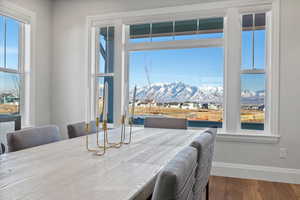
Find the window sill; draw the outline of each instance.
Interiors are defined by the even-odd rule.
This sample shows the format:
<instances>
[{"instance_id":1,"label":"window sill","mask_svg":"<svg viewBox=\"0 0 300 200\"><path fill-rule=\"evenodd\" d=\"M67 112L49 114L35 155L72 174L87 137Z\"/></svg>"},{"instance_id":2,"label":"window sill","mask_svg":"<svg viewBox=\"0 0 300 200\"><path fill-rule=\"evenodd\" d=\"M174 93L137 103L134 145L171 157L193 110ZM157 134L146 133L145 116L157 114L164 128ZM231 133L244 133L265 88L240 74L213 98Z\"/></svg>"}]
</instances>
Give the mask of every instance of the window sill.
<instances>
[{"instance_id":1,"label":"window sill","mask_svg":"<svg viewBox=\"0 0 300 200\"><path fill-rule=\"evenodd\" d=\"M235 133L230 133L219 130L217 136L217 141L230 142L238 142L249 143L274 144L278 143L280 139L280 135L273 135L269 133L265 133L265 132L258 133L255 131L247 131ZM208 128L202 128L188 127L189 130L195 130L204 131ZM145 127L142 125L134 125L134 127Z\"/></svg>"},{"instance_id":2,"label":"window sill","mask_svg":"<svg viewBox=\"0 0 300 200\"><path fill-rule=\"evenodd\" d=\"M265 134L249 133L246 132L242 133L233 133L220 132L217 136L217 141L232 142L237 142L254 143L271 144L275 144L279 142L280 138L280 136L278 135L274 135L263 133Z\"/></svg>"}]
</instances>

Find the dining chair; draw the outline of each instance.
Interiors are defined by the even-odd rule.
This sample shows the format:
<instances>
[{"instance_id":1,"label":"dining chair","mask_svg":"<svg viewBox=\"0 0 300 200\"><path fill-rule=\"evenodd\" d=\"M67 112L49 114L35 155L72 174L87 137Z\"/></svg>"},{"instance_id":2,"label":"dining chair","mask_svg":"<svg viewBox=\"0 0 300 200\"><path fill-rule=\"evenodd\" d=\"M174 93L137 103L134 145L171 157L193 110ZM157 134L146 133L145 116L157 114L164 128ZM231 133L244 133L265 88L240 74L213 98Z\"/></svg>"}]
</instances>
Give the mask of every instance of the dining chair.
<instances>
[{"instance_id":1,"label":"dining chair","mask_svg":"<svg viewBox=\"0 0 300 200\"><path fill-rule=\"evenodd\" d=\"M152 196L152 200L193 200L193 186L195 183L195 176L197 165L197 151L195 148L188 146L178 153L159 173L154 187L154 191Z\"/></svg>"},{"instance_id":2,"label":"dining chair","mask_svg":"<svg viewBox=\"0 0 300 200\"><path fill-rule=\"evenodd\" d=\"M84 122L80 122L78 123L70 124L67 126L68 134L69 138L74 138L86 135L86 123ZM88 134L95 133L96 133L96 121L92 121L88 124L90 124L90 129Z\"/></svg>"},{"instance_id":3,"label":"dining chair","mask_svg":"<svg viewBox=\"0 0 300 200\"><path fill-rule=\"evenodd\" d=\"M61 140L61 138L58 127L54 125L48 125L46 126L24 129L17 131L8 133L7 136L8 151L11 152L17 151L33 147L50 143L56 142Z\"/></svg>"},{"instance_id":4,"label":"dining chair","mask_svg":"<svg viewBox=\"0 0 300 200\"><path fill-rule=\"evenodd\" d=\"M144 121L144 127L147 128L161 128L178 129L187 129L187 120L182 118L172 118L154 117L146 117Z\"/></svg>"},{"instance_id":5,"label":"dining chair","mask_svg":"<svg viewBox=\"0 0 300 200\"><path fill-rule=\"evenodd\" d=\"M198 151L198 159L197 157L198 166L196 172L196 182L193 189L194 193L194 200L201 200L203 192L205 191L206 200L209 200L209 178L211 170L214 150L214 146L217 130L216 128L210 128L202 133L197 137L194 139L190 146L195 147Z\"/></svg>"},{"instance_id":6,"label":"dining chair","mask_svg":"<svg viewBox=\"0 0 300 200\"><path fill-rule=\"evenodd\" d=\"M0 143L0 155L5 153L5 145L2 143Z\"/></svg>"}]
</instances>

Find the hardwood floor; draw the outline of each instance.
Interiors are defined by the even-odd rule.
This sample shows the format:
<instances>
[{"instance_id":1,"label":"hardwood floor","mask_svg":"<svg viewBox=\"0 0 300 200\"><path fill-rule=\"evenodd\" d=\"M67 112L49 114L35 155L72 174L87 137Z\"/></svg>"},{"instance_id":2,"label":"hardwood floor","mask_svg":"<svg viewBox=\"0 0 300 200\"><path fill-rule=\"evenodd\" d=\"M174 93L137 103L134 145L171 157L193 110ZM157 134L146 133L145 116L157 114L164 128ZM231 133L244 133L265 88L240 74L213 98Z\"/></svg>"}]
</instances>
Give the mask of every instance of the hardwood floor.
<instances>
[{"instance_id":1,"label":"hardwood floor","mask_svg":"<svg viewBox=\"0 0 300 200\"><path fill-rule=\"evenodd\" d=\"M264 181L253 180L233 178L223 177L218 177L214 176L210 178L210 200L300 200L300 185L296 185L283 183L270 182Z\"/></svg>"}]
</instances>

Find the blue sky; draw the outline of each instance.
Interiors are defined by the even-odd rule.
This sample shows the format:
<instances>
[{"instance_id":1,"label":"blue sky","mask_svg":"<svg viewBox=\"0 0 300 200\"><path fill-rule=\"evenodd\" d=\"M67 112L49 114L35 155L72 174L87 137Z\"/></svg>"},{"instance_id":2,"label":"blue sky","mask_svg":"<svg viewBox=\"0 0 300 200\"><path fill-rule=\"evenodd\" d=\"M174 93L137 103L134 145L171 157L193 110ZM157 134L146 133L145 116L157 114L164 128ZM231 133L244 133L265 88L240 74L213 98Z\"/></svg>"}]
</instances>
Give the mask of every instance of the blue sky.
<instances>
[{"instance_id":1,"label":"blue sky","mask_svg":"<svg viewBox=\"0 0 300 200\"><path fill-rule=\"evenodd\" d=\"M131 52L130 55L130 87L136 86L147 86L148 84L146 76L145 67L146 66L149 72L150 82L153 83L171 82L180 81L193 86L223 86L224 64L224 52L223 48L219 47L217 48L201 48L187 49L165 50ZM254 53L255 67L259 69L264 68L264 57L265 31L255 31L255 46ZM252 36L250 31L243 32L242 43L242 69L246 69L252 67L252 59L251 40ZM264 75L243 75L241 80L242 90L246 89L255 91L264 90ZM155 39L159 41L163 39ZM172 38L168 37L167 40Z\"/></svg>"},{"instance_id":2,"label":"blue sky","mask_svg":"<svg viewBox=\"0 0 300 200\"><path fill-rule=\"evenodd\" d=\"M194 49L182 49L170 50L148 51L132 52L130 55L130 79L132 84L143 85L147 85L147 82L145 70L145 65L149 72L149 76L151 83L155 83L181 81L187 84L194 85L209 85L220 86L223 82L223 48L196 48Z\"/></svg>"},{"instance_id":3,"label":"blue sky","mask_svg":"<svg viewBox=\"0 0 300 200\"><path fill-rule=\"evenodd\" d=\"M19 23L16 21L12 19L8 18L6 20L6 33L5 35L4 30L3 21L3 17L0 17L0 35L1 33L0 40L0 50L1 54L0 57L0 65L3 66L4 64L4 36L6 35L6 65L7 68L16 69L18 68L18 47L19 39L18 41L19 35Z\"/></svg>"},{"instance_id":4,"label":"blue sky","mask_svg":"<svg viewBox=\"0 0 300 200\"><path fill-rule=\"evenodd\" d=\"M5 34L4 28L4 17L0 15L0 66L3 67L6 61L6 68L18 70L18 47L19 39L18 41L19 35L19 23L16 21L12 19L8 18L6 18L6 32ZM15 75L6 73L0 73L0 91L10 89L14 89L16 86L16 82L19 78ZM5 57L4 50L4 44L5 36L6 34L6 58L3 57Z\"/></svg>"}]
</instances>

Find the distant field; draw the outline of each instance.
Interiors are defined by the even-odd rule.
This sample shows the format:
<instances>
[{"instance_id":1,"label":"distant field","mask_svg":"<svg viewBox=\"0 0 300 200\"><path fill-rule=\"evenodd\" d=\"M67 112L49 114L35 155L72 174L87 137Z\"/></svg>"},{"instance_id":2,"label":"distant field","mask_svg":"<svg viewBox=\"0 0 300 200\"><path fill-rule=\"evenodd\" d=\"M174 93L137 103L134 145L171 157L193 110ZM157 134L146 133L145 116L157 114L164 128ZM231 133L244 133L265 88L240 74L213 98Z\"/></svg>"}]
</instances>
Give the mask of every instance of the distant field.
<instances>
[{"instance_id":1,"label":"distant field","mask_svg":"<svg viewBox=\"0 0 300 200\"><path fill-rule=\"evenodd\" d=\"M141 107L137 106L136 108L135 106L135 115L161 115L170 117L181 118L186 118L190 120L196 120L203 121L201 120L219 122L223 121L223 110L201 109L194 110L175 108L168 108L156 106L154 107ZM263 123L264 121L264 113L263 111L255 110L242 110L241 113L241 121L244 122L250 122Z\"/></svg>"},{"instance_id":2,"label":"distant field","mask_svg":"<svg viewBox=\"0 0 300 200\"><path fill-rule=\"evenodd\" d=\"M168 108L156 106L154 107L142 107L136 106L135 109L135 115L161 115L170 117L181 118L186 118L190 120L208 121L212 121L219 122L223 121L223 110L219 110L203 109L194 110L175 108ZM263 123L264 121L264 113L263 111L255 110L241 110L241 122L248 122ZM5 104L1 104L0 107L0 114L4 114L17 113L19 109L19 106L15 105ZM99 106L101 111L102 107L103 106Z\"/></svg>"},{"instance_id":3,"label":"distant field","mask_svg":"<svg viewBox=\"0 0 300 200\"><path fill-rule=\"evenodd\" d=\"M18 105L6 104L0 104L0 114L4 114L17 113L19 109L19 106Z\"/></svg>"}]
</instances>

